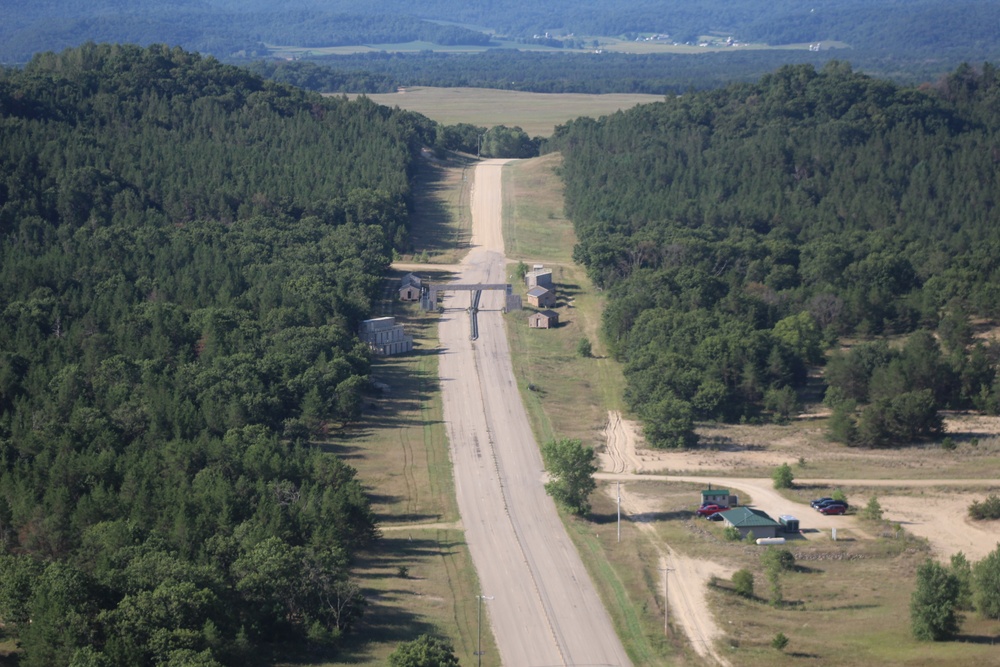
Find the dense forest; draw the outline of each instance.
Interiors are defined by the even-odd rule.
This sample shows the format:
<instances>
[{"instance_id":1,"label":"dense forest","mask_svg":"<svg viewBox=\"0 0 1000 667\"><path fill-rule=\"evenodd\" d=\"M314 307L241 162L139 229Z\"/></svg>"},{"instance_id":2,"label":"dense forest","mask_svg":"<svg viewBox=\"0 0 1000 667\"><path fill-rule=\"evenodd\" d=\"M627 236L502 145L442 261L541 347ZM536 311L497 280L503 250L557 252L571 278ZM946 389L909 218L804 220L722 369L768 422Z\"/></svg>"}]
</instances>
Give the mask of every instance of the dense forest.
<instances>
[{"instance_id":1,"label":"dense forest","mask_svg":"<svg viewBox=\"0 0 1000 667\"><path fill-rule=\"evenodd\" d=\"M811 64L820 69L829 60L850 57L853 68L907 85L936 79L962 62L963 56L950 58L942 54L911 59L869 51L836 49L813 52L794 50L731 50L693 55L682 54L566 53L534 53L503 48L472 54L438 53L373 53L314 57L307 60L288 61L260 60L246 66L263 77L326 93L391 93L401 86L474 87L547 93L614 93L675 94L722 87L734 82L755 82L764 75L789 64Z\"/></svg>"},{"instance_id":2,"label":"dense forest","mask_svg":"<svg viewBox=\"0 0 1000 667\"><path fill-rule=\"evenodd\" d=\"M308 94L176 48L89 44L63 53L38 55L23 69L0 72L0 620L22 647L21 666L251 664L275 645L332 645L357 622L365 603L348 573L355 553L374 544L379 532L354 469L310 444L313 437L357 418L369 368L368 351L354 332L379 292L393 249L406 243L410 172L421 146L434 140L426 119L370 103Z\"/></svg>"},{"instance_id":3,"label":"dense forest","mask_svg":"<svg viewBox=\"0 0 1000 667\"><path fill-rule=\"evenodd\" d=\"M933 86L905 88L853 72L847 64L832 62L819 71L808 65L785 67L755 83L674 97L597 120L579 119L558 128L549 148L563 151L567 209L580 239L574 254L597 284L611 291L602 329L613 353L626 366L628 404L644 419L649 440L661 446L692 445L694 420L784 418L793 412L810 368L824 361L824 350L843 336L865 337L916 332L901 349L874 343L836 354L829 363L827 401L836 412L830 436L852 444L884 446L938 433L937 409L948 407L999 411L998 347L973 341L972 318L1000 317L1000 234L995 223L1000 185L1000 78L994 65L963 66Z\"/></svg>"}]
</instances>

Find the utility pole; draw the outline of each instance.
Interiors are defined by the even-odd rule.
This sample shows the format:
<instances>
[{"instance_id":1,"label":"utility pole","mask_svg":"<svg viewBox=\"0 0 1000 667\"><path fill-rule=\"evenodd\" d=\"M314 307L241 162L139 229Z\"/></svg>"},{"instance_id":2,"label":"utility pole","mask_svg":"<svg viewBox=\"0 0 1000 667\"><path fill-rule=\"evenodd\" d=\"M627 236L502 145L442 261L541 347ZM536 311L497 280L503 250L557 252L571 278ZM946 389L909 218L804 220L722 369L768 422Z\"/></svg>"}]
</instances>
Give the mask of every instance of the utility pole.
<instances>
[{"instance_id":1,"label":"utility pole","mask_svg":"<svg viewBox=\"0 0 1000 667\"><path fill-rule=\"evenodd\" d=\"M493 600L494 596L477 595L479 601L478 622L478 648L476 652L478 666L481 667L482 663L482 657L483 653L481 645L482 613L482 600Z\"/></svg>"},{"instance_id":2,"label":"utility pole","mask_svg":"<svg viewBox=\"0 0 1000 667\"><path fill-rule=\"evenodd\" d=\"M663 567L657 569L664 573L664 635L668 634L668 621L669 609L668 586L668 573L673 571L675 569Z\"/></svg>"}]
</instances>

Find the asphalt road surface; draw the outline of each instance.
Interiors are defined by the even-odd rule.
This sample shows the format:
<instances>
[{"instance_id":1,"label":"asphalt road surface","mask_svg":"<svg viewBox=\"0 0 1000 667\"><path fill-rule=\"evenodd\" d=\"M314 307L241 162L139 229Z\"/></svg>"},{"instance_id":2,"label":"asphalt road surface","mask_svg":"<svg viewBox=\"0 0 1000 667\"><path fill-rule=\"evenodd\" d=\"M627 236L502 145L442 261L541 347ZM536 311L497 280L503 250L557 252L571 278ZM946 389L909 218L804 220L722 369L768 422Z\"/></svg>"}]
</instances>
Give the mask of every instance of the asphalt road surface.
<instances>
[{"instance_id":1,"label":"asphalt road surface","mask_svg":"<svg viewBox=\"0 0 1000 667\"><path fill-rule=\"evenodd\" d=\"M505 296L500 292L483 292L480 305L478 341L470 341L470 292L442 292L445 311L440 319L440 373L446 426L452 453L457 498L469 547L480 581L482 594L494 598L484 602L484 615L489 618L503 664L511 667L627 665L631 664L592 583L543 486L543 464L514 379L501 311ZM472 201L473 225L472 250L463 261L457 283L507 283L502 236L501 160L490 160L477 165ZM483 665L498 665L497 657L485 655Z\"/></svg>"}]
</instances>

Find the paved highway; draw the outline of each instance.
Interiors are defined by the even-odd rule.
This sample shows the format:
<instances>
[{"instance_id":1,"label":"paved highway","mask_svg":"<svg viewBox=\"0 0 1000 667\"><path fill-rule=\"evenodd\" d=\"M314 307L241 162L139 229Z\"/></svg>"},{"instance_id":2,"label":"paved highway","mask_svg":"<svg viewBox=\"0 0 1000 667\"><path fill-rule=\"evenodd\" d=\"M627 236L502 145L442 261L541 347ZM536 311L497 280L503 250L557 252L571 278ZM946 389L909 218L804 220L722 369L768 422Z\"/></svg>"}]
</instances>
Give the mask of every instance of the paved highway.
<instances>
[{"instance_id":1,"label":"paved highway","mask_svg":"<svg viewBox=\"0 0 1000 667\"><path fill-rule=\"evenodd\" d=\"M502 315L503 292L483 292L479 315L479 339L471 342L469 320L470 292L443 293L444 311L439 328L441 350L440 365L444 413L454 467L457 498L469 547L481 584L482 594L495 598L483 602L505 666L516 667L568 665L631 665L580 559L544 489L542 461L514 380ZM472 201L473 225L472 249L463 261L457 283L508 283L503 252L501 178L503 161L491 160L477 165ZM483 665L498 665L496 656L483 656Z\"/></svg>"}]
</instances>

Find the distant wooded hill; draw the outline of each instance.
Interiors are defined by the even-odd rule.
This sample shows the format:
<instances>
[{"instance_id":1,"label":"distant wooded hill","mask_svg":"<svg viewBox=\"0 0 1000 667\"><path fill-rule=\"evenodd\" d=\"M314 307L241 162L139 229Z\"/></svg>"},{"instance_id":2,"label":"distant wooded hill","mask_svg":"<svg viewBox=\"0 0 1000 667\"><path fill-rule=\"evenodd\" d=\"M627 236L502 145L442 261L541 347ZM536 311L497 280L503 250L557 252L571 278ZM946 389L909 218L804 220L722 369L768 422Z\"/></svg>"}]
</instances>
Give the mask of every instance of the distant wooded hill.
<instances>
[{"instance_id":1,"label":"distant wooded hill","mask_svg":"<svg viewBox=\"0 0 1000 667\"><path fill-rule=\"evenodd\" d=\"M692 444L694 420L785 419L796 410L796 391L807 379L807 367L824 362L824 349L845 335L865 337L924 331L900 350L875 343L829 361L827 401L837 412L833 438L870 446L904 442L940 431L937 409L947 407L1000 412L999 347L983 340L974 345L969 318L1000 318L1000 233L996 224L1000 184L1000 77L995 66L962 67L932 87L904 88L856 73L843 63L830 63L819 72L807 65L783 68L758 82L674 97L597 120L580 118L558 129L549 146L563 152L567 210L580 238L574 253L597 284L610 289L602 330L614 355L625 364L627 402L645 421L648 440L663 447Z\"/></svg>"},{"instance_id":2,"label":"distant wooded hill","mask_svg":"<svg viewBox=\"0 0 1000 667\"><path fill-rule=\"evenodd\" d=\"M174 44L226 59L266 57L265 43L308 47L424 41L441 45L487 45L492 34L520 41L549 33L546 44L588 46L583 37L612 36L630 39L655 33L681 43L695 42L707 34L772 45L812 43L833 40L845 43L861 54L894 60L895 68L903 71L928 58L951 68L963 61L981 61L1000 56L1000 7L997 3L936 0L846 0L806 3L795 0L618 0L554 0L539 3L526 0L501 0L490 2L376 0L364 3L345 0L301 0L281 4L224 0L162 4L146 0L125 4L114 2L81 3L70 0L52 0L36 3L6 3L0 31L0 62L24 62L35 52L61 49L88 41ZM403 83L432 84L423 80Z\"/></svg>"}]
</instances>

